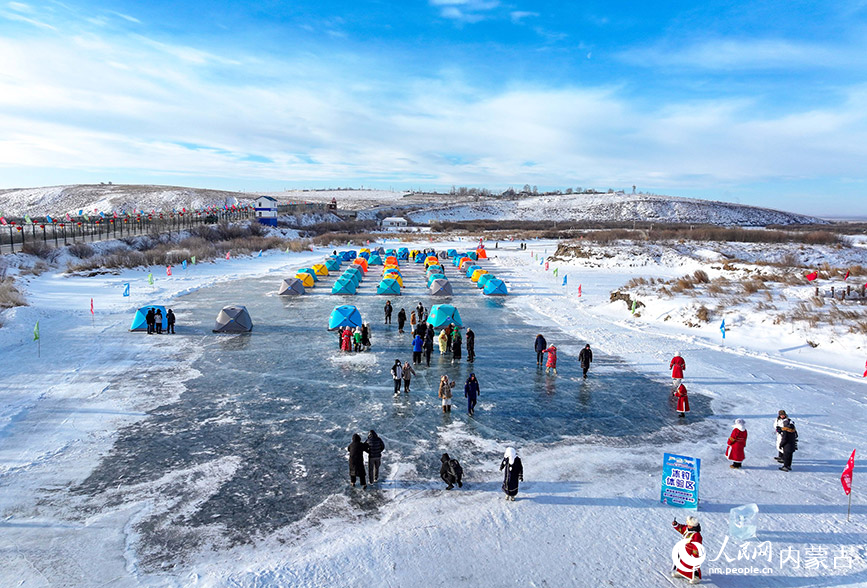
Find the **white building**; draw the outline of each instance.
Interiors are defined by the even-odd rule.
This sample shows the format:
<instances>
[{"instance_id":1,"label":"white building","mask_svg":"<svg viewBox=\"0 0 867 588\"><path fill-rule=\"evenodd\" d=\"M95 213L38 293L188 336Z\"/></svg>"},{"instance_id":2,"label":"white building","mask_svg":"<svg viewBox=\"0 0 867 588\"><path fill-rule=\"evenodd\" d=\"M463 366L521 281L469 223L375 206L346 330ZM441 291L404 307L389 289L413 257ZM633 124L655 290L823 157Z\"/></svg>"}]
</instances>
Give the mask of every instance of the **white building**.
<instances>
[{"instance_id":1,"label":"white building","mask_svg":"<svg viewBox=\"0 0 867 588\"><path fill-rule=\"evenodd\" d=\"M408 222L405 218L399 217L387 217L382 220L382 228L386 229L395 228L404 228L408 226Z\"/></svg>"},{"instance_id":2,"label":"white building","mask_svg":"<svg viewBox=\"0 0 867 588\"><path fill-rule=\"evenodd\" d=\"M277 201L275 198L268 196L261 196L254 201L254 208L258 222L262 224L273 226L277 226Z\"/></svg>"}]
</instances>

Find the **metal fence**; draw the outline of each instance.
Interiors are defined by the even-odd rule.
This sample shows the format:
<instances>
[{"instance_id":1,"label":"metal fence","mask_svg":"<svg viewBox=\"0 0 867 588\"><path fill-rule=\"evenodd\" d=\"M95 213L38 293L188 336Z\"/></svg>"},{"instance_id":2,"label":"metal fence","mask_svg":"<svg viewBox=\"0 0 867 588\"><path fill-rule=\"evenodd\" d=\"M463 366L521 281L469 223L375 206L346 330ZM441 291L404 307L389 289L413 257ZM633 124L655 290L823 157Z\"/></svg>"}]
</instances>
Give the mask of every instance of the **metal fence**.
<instances>
[{"instance_id":1,"label":"metal fence","mask_svg":"<svg viewBox=\"0 0 867 588\"><path fill-rule=\"evenodd\" d=\"M24 250L28 243L35 243L39 242L57 247L79 242L93 242L142 235L156 235L183 231L198 225L213 224L223 220L232 221L255 217L253 207L240 207L233 209L221 209L111 216L78 217L61 222L44 217L36 218L29 217L5 219L8 224L0 225L0 253L4 254L13 253Z\"/></svg>"}]
</instances>

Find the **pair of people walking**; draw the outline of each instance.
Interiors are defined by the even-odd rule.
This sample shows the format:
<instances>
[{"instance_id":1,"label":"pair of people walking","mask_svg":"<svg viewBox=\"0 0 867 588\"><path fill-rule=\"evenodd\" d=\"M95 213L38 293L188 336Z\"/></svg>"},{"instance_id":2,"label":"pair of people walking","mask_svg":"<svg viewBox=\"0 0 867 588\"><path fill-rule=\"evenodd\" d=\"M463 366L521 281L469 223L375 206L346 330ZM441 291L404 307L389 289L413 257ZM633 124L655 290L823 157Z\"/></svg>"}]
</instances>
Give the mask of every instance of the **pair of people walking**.
<instances>
[{"instance_id":1,"label":"pair of people walking","mask_svg":"<svg viewBox=\"0 0 867 588\"><path fill-rule=\"evenodd\" d=\"M547 354L547 359L544 364L546 374L550 374L557 375L557 347L552 344L549 347L546 340L542 334L538 334L534 343L534 349L536 353L536 358L537 366L542 367L544 355ZM586 378L591 364L593 360L593 355L589 344L585 344L578 357L578 361L583 373L583 377Z\"/></svg>"},{"instance_id":2,"label":"pair of people walking","mask_svg":"<svg viewBox=\"0 0 867 588\"><path fill-rule=\"evenodd\" d=\"M359 434L353 434L351 442L347 448L349 455L349 470L351 486L355 486L358 479L362 488L366 489L368 481L372 484L378 482L381 463L382 454L385 449L385 444L375 431L370 429L366 442L362 442ZM367 478L365 475L364 452L368 453L368 459Z\"/></svg>"},{"instance_id":3,"label":"pair of people walking","mask_svg":"<svg viewBox=\"0 0 867 588\"><path fill-rule=\"evenodd\" d=\"M680 352L675 352L674 356L670 362L669 369L671 370L672 384L672 394L677 400L677 405L676 409L679 418L685 418L686 414L690 410L689 405L689 401L687 388L682 383L686 366L685 361L682 357Z\"/></svg>"},{"instance_id":4,"label":"pair of people walking","mask_svg":"<svg viewBox=\"0 0 867 588\"><path fill-rule=\"evenodd\" d=\"M515 501L519 490L519 485L523 480L523 468L522 461L514 447L508 447L505 452L499 468L504 474L502 489L508 501ZM447 485L446 490L452 490L455 484L462 488L463 470L459 462L447 453L443 453L441 457L440 477Z\"/></svg>"}]
</instances>

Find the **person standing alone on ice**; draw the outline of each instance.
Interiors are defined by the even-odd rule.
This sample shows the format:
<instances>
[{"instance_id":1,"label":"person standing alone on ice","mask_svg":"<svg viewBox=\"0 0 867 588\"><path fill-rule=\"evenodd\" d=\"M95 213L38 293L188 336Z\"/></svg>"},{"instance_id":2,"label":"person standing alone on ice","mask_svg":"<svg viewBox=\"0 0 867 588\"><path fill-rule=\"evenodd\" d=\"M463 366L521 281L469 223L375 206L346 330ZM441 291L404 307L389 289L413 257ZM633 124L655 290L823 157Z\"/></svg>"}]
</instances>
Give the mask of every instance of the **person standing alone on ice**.
<instances>
[{"instance_id":1,"label":"person standing alone on ice","mask_svg":"<svg viewBox=\"0 0 867 588\"><path fill-rule=\"evenodd\" d=\"M679 418L685 418L685 413L689 412L689 401L686 387L681 383L680 386L672 393L677 399L677 407L676 409L679 414Z\"/></svg>"},{"instance_id":2,"label":"person standing alone on ice","mask_svg":"<svg viewBox=\"0 0 867 588\"><path fill-rule=\"evenodd\" d=\"M546 365L546 375L552 370L555 375L557 374L556 363L557 365L557 349L555 345L551 345L543 351L548 354Z\"/></svg>"},{"instance_id":3,"label":"person standing alone on ice","mask_svg":"<svg viewBox=\"0 0 867 588\"><path fill-rule=\"evenodd\" d=\"M474 416L474 409L477 403L477 398L480 394L479 384L474 373L471 373L466 382L465 387L465 396L468 402L468 413L470 416Z\"/></svg>"},{"instance_id":4,"label":"person standing alone on ice","mask_svg":"<svg viewBox=\"0 0 867 588\"><path fill-rule=\"evenodd\" d=\"M579 354L578 359L583 371L583 377L586 378L591 363L593 359L592 351L589 344L586 344L584 350L583 348Z\"/></svg>"},{"instance_id":5,"label":"person standing alone on ice","mask_svg":"<svg viewBox=\"0 0 867 588\"><path fill-rule=\"evenodd\" d=\"M434 347L434 331L433 327L428 327L425 332L425 336L423 346L423 350L427 368L430 366L431 355Z\"/></svg>"},{"instance_id":6,"label":"person standing alone on ice","mask_svg":"<svg viewBox=\"0 0 867 588\"><path fill-rule=\"evenodd\" d=\"M356 481L356 477L360 478L361 487L366 489L366 484L364 461L363 453L369 450L368 444L361 441L360 435L353 434L351 443L347 448L349 455L349 471L351 484L354 488Z\"/></svg>"},{"instance_id":7,"label":"person standing alone on ice","mask_svg":"<svg viewBox=\"0 0 867 588\"><path fill-rule=\"evenodd\" d=\"M467 326L466 337L467 361L470 362L474 362L475 355L474 348L474 339L475 333Z\"/></svg>"},{"instance_id":8,"label":"person standing alone on ice","mask_svg":"<svg viewBox=\"0 0 867 588\"><path fill-rule=\"evenodd\" d=\"M423 339L420 335L416 334L413 339L412 347L413 355L413 364L421 364L421 360L424 343Z\"/></svg>"},{"instance_id":9,"label":"person standing alone on ice","mask_svg":"<svg viewBox=\"0 0 867 588\"><path fill-rule=\"evenodd\" d=\"M782 436L781 445L783 456L783 464L779 469L785 472L791 471L791 465L794 451L798 449L797 445L798 435L794 422L787 418L784 421L780 430Z\"/></svg>"},{"instance_id":10,"label":"person standing alone on ice","mask_svg":"<svg viewBox=\"0 0 867 588\"><path fill-rule=\"evenodd\" d=\"M381 457L385 447L384 443L374 430L370 430L367 438L368 452L368 481L372 484L378 482L378 478L381 462Z\"/></svg>"},{"instance_id":11,"label":"person standing alone on ice","mask_svg":"<svg viewBox=\"0 0 867 588\"><path fill-rule=\"evenodd\" d=\"M394 395L397 396L400 392L401 388L401 384L403 377L403 369L402 364L400 359L396 359L394 364L391 369L391 374L393 378L394 388Z\"/></svg>"},{"instance_id":12,"label":"person standing alone on ice","mask_svg":"<svg viewBox=\"0 0 867 588\"><path fill-rule=\"evenodd\" d=\"M783 464L782 434L782 428L784 421L788 419L787 411L783 410L779 410L777 420L776 418L774 427L776 434L776 445L778 454L775 460Z\"/></svg>"},{"instance_id":13,"label":"person standing alone on ice","mask_svg":"<svg viewBox=\"0 0 867 588\"><path fill-rule=\"evenodd\" d=\"M167 333L171 334L175 334L175 328L174 328L176 320L172 309L168 309L167 314Z\"/></svg>"},{"instance_id":14,"label":"person standing alone on ice","mask_svg":"<svg viewBox=\"0 0 867 588\"><path fill-rule=\"evenodd\" d=\"M727 442L726 457L732 461L731 468L741 468L743 462L745 458L745 447L747 439L747 433L744 420L739 418L735 420L733 429Z\"/></svg>"},{"instance_id":15,"label":"person standing alone on ice","mask_svg":"<svg viewBox=\"0 0 867 588\"><path fill-rule=\"evenodd\" d=\"M538 334L535 340L534 347L536 352L537 360L537 366L543 366L543 355L546 351L547 345L546 339L544 338L542 334Z\"/></svg>"},{"instance_id":16,"label":"person standing alone on ice","mask_svg":"<svg viewBox=\"0 0 867 588\"><path fill-rule=\"evenodd\" d=\"M671 523L675 530L683 536L684 546L679 551L679 558L671 572L672 577L681 576L689 580L691 584L698 584L701 579L700 560L697 565L692 562L702 559L703 550L703 539L701 535L701 527L697 518L688 515L685 524L679 524L676 519ZM686 561L687 558L694 561Z\"/></svg>"},{"instance_id":17,"label":"person standing alone on ice","mask_svg":"<svg viewBox=\"0 0 867 588\"><path fill-rule=\"evenodd\" d=\"M523 482L523 471L521 459L517 454L517 451L512 447L508 447L505 452L500 467L500 471L505 470L502 488L506 495L507 500L514 501L519 489L519 481Z\"/></svg>"},{"instance_id":18,"label":"person standing alone on ice","mask_svg":"<svg viewBox=\"0 0 867 588\"><path fill-rule=\"evenodd\" d=\"M402 307L398 313L398 325L399 333L403 333L407 317L405 310Z\"/></svg>"},{"instance_id":19,"label":"person standing alone on ice","mask_svg":"<svg viewBox=\"0 0 867 588\"><path fill-rule=\"evenodd\" d=\"M412 376L417 374L416 373L408 361L403 364L403 377L404 393L410 393L411 380Z\"/></svg>"},{"instance_id":20,"label":"person standing alone on ice","mask_svg":"<svg viewBox=\"0 0 867 588\"><path fill-rule=\"evenodd\" d=\"M390 301L386 301L384 308L385 320L385 324L391 324L391 317L393 308Z\"/></svg>"},{"instance_id":21,"label":"person standing alone on ice","mask_svg":"<svg viewBox=\"0 0 867 588\"><path fill-rule=\"evenodd\" d=\"M671 361L669 366L672 372L672 381L673 385L671 389L676 390L680 385L684 377L683 373L686 368L685 361L681 356L680 352L675 352L674 356Z\"/></svg>"},{"instance_id":22,"label":"person standing alone on ice","mask_svg":"<svg viewBox=\"0 0 867 588\"><path fill-rule=\"evenodd\" d=\"M438 396L442 401L442 407L443 413L448 413L451 411L452 397L452 390L455 386L455 382L450 381L447 375L442 375L438 391Z\"/></svg>"},{"instance_id":23,"label":"person standing alone on ice","mask_svg":"<svg viewBox=\"0 0 867 588\"><path fill-rule=\"evenodd\" d=\"M457 460L451 458L447 452L441 455L441 462L440 475L442 480L448 484L446 490L452 490L456 482L460 488L462 485L462 468Z\"/></svg>"}]
</instances>

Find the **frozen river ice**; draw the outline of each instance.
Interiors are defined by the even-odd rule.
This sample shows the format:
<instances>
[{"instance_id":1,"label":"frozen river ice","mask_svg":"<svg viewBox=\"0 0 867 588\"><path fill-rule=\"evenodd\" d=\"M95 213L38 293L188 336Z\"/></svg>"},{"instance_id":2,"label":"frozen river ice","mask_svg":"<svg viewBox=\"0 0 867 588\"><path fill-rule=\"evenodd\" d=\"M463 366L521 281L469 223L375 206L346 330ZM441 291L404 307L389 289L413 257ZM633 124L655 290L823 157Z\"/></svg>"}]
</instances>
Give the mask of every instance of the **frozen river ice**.
<instances>
[{"instance_id":1,"label":"frozen river ice","mask_svg":"<svg viewBox=\"0 0 867 588\"><path fill-rule=\"evenodd\" d=\"M409 314L419 300L428 306L445 300L428 297L421 265L404 264L405 295L393 298L396 324L383 326L383 296L376 296L377 267L371 268L356 297L331 296L334 275L323 279L307 296L277 297L281 275L228 282L186 295L178 301L179 333L203 351L195 366L202 375L188 382L181 398L149 412L146 418L120 431L113 448L75 492L106 508L146 495L158 497L137 524L142 566L156 570L206 541L223 546L249 541L299 521L333 495L350 494L362 510L376 511L388 500L372 488L363 497L349 491L345 448L353 433L375 428L386 442L384 487L396 484L437 487L440 454L445 451L460 457L471 483L474 464L496 460L503 444L553 443L568 437L588 436L628 445L676 422L667 386L638 374L618 358L596 354L589 380L582 380L576 357L584 342L554 331L542 333L560 349L559 376L548 376L535 367L534 338L538 330L509 309L509 299L486 297L448 262L444 265L456 291L450 301L476 333L476 362L453 365L435 349L431 367L417 367L410 394L393 397L389 370L395 358L411 359L410 335L397 333L396 313L403 306ZM331 309L338 304L355 304L372 327L373 351L348 355L337 350L336 335L325 329ZM250 335L214 335L210 330L219 308L232 302L247 305L255 326ZM452 414L443 415L436 395L436 385L443 372L458 381ZM481 395L474 419L467 416L461 386L472 370L480 381ZM693 395L691 421L709 414L709 401Z\"/></svg>"}]
</instances>

